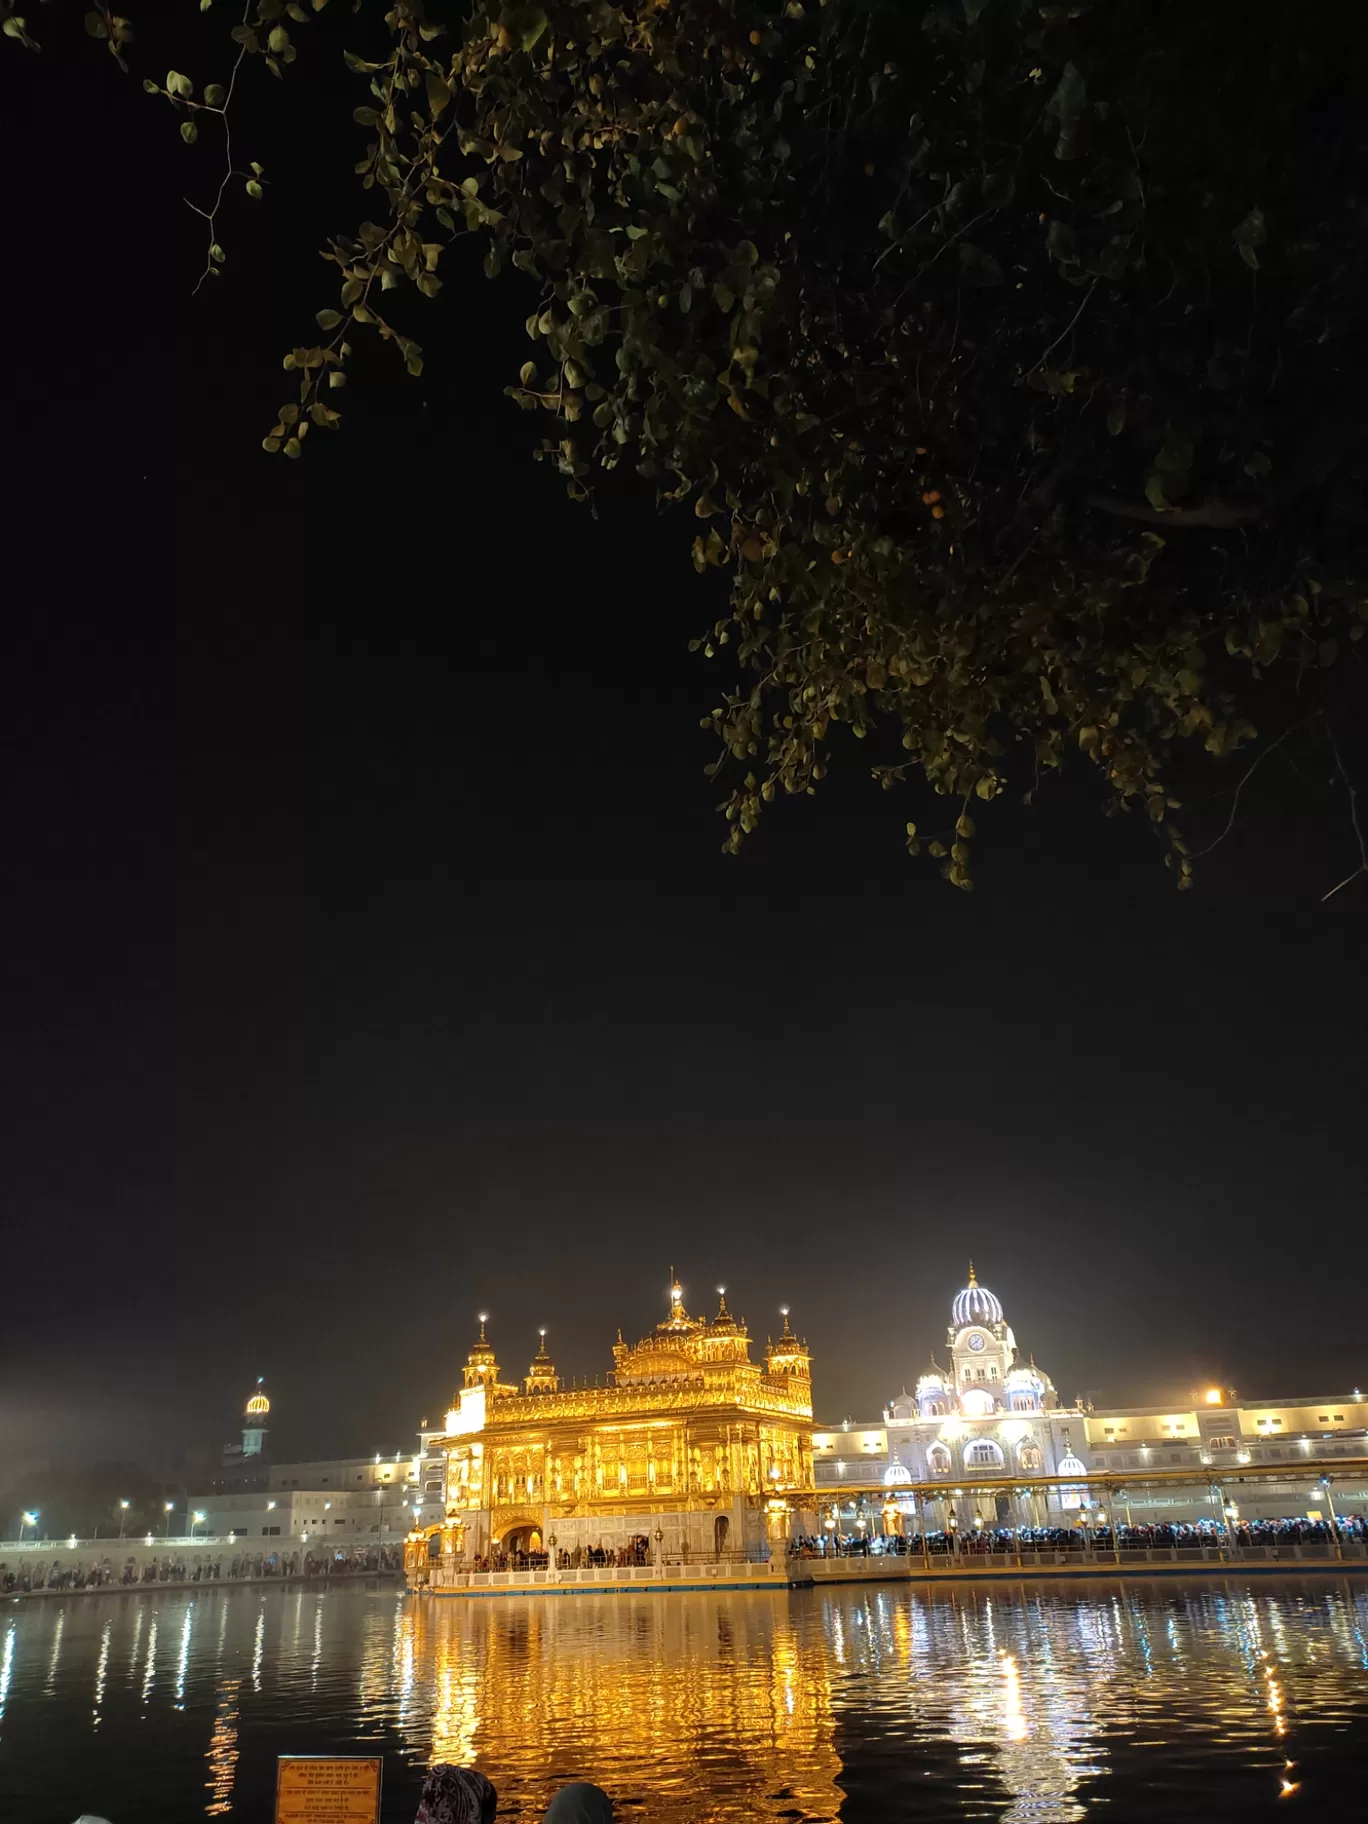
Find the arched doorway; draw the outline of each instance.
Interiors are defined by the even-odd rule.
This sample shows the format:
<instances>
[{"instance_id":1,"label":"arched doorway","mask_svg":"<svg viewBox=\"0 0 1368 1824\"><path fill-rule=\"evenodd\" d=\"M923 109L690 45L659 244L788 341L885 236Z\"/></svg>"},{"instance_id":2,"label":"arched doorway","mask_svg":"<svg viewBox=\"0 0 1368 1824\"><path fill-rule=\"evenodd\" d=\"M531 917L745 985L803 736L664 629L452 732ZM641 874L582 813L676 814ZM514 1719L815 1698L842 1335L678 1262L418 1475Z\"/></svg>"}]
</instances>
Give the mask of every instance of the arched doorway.
<instances>
[{"instance_id":1,"label":"arched doorway","mask_svg":"<svg viewBox=\"0 0 1368 1824\"><path fill-rule=\"evenodd\" d=\"M542 1552L542 1541L540 1527L532 1523L525 1523L512 1527L502 1541L503 1550L511 1558Z\"/></svg>"},{"instance_id":2,"label":"arched doorway","mask_svg":"<svg viewBox=\"0 0 1368 1824\"><path fill-rule=\"evenodd\" d=\"M720 1559L726 1554L730 1529L730 1522L728 1517L724 1515L716 1516L714 1524L714 1555Z\"/></svg>"}]
</instances>

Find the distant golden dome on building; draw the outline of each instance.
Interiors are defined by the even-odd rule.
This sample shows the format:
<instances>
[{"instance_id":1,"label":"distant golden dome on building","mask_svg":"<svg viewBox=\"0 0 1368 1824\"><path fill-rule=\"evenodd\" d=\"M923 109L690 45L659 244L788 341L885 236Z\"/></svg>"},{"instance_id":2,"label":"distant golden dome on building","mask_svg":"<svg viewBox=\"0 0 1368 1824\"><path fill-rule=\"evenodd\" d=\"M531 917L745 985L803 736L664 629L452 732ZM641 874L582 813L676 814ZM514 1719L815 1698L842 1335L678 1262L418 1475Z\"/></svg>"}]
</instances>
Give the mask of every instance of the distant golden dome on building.
<instances>
[{"instance_id":1,"label":"distant golden dome on building","mask_svg":"<svg viewBox=\"0 0 1368 1824\"><path fill-rule=\"evenodd\" d=\"M259 1377L257 1384L258 1391L246 1402L245 1412L246 1416L250 1417L270 1414L270 1402L262 1390L262 1381Z\"/></svg>"}]
</instances>

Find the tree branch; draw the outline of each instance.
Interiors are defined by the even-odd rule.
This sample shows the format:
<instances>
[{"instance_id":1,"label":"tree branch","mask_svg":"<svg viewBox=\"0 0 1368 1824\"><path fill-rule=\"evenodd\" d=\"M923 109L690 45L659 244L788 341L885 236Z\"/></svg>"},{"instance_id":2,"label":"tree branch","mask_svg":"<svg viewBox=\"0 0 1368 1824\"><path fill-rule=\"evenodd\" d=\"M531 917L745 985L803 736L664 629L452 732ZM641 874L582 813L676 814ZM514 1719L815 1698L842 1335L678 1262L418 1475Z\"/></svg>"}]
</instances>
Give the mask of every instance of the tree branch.
<instances>
[{"instance_id":1,"label":"tree branch","mask_svg":"<svg viewBox=\"0 0 1368 1824\"><path fill-rule=\"evenodd\" d=\"M1085 507L1148 526L1176 529L1236 529L1255 524L1266 510L1258 506L1236 507L1217 501L1204 502L1189 508L1174 508L1163 511L1107 496L1089 494L1084 501Z\"/></svg>"}]
</instances>

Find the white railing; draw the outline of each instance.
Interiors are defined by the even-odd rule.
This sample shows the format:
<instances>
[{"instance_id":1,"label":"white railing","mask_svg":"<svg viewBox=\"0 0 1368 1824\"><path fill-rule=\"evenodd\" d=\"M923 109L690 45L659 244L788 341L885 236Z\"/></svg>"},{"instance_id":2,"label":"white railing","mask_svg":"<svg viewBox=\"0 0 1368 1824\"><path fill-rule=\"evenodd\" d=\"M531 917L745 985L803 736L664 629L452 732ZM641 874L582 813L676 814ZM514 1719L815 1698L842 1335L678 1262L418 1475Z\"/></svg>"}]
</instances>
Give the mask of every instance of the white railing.
<instances>
[{"instance_id":1,"label":"white railing","mask_svg":"<svg viewBox=\"0 0 1368 1824\"><path fill-rule=\"evenodd\" d=\"M1215 1545L1190 1547L1122 1547L1119 1559L1109 1547L1081 1549L1026 1548L1021 1551L934 1553L881 1554L796 1558L791 1561L796 1576L815 1571L818 1580L880 1576L920 1577L930 1573L959 1574L984 1569L1019 1569L1026 1573L1040 1566L1066 1569L1071 1566L1110 1568L1123 1573L1128 1566L1147 1563L1226 1564L1236 1569L1243 1562L1274 1562L1290 1565L1300 1562L1363 1561L1368 1558L1368 1542L1344 1540L1338 1553L1332 1543L1311 1543L1226 1549Z\"/></svg>"},{"instance_id":2,"label":"white railing","mask_svg":"<svg viewBox=\"0 0 1368 1824\"><path fill-rule=\"evenodd\" d=\"M697 1584L701 1587L722 1582L787 1583L789 1569L778 1561L702 1560L646 1565L475 1571L433 1562L429 1570L429 1586L434 1589L504 1589L633 1584L648 1589L653 1585Z\"/></svg>"},{"instance_id":3,"label":"white railing","mask_svg":"<svg viewBox=\"0 0 1368 1824\"><path fill-rule=\"evenodd\" d=\"M397 1546L407 1541L407 1531L348 1535L344 1538L310 1534L307 1539L299 1534L261 1536L248 1534L226 1535L135 1535L85 1538L0 1540L0 1555L12 1553L50 1553L58 1557L67 1550L98 1551L108 1554L163 1549L196 1550L225 1550L265 1555L304 1548L363 1550L376 1545Z\"/></svg>"}]
</instances>

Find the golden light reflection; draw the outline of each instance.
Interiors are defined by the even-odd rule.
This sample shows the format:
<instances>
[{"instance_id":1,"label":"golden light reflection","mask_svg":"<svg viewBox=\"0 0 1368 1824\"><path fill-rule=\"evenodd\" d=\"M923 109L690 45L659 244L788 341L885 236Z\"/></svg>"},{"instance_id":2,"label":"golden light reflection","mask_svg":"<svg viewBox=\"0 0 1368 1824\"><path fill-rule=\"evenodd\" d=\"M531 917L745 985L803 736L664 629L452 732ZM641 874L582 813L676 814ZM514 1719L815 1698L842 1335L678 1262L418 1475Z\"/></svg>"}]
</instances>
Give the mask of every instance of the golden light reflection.
<instances>
[{"instance_id":1,"label":"golden light reflection","mask_svg":"<svg viewBox=\"0 0 1368 1824\"><path fill-rule=\"evenodd\" d=\"M1029 1726L1021 1704L1021 1691L1019 1674L1015 1660L1004 1651L1002 1661L1004 1688L1003 1702L1004 1710L1004 1726L1009 1740L1016 1742L1025 1740L1029 1734Z\"/></svg>"},{"instance_id":2,"label":"golden light reflection","mask_svg":"<svg viewBox=\"0 0 1368 1824\"><path fill-rule=\"evenodd\" d=\"M413 1612L413 1652L434 1674L416 1681L406 1732L424 1743L434 1759L475 1762L515 1791L524 1811L542 1808L559 1785L592 1769L620 1795L649 1791L651 1824L699 1824L774 1809L765 1800L782 1788L795 1810L831 1819L841 1806L828 1661L798 1634L787 1597L699 1595L616 1599L596 1608L594 1629L584 1629L585 1605L578 1602L422 1603ZM698 1767L726 1759L729 1789L712 1804Z\"/></svg>"},{"instance_id":3,"label":"golden light reflection","mask_svg":"<svg viewBox=\"0 0 1368 1824\"><path fill-rule=\"evenodd\" d=\"M205 1808L207 1817L226 1815L232 1808L232 1797L239 1755L237 1698L240 1680L225 1680L218 1690L214 1724L206 1756L210 1775L205 1784L210 1796Z\"/></svg>"}]
</instances>

